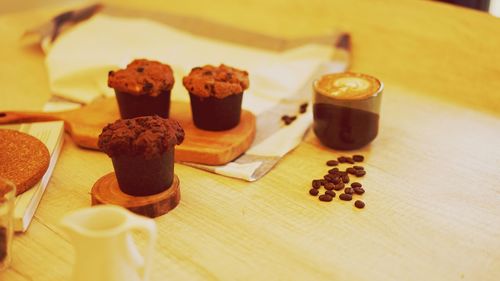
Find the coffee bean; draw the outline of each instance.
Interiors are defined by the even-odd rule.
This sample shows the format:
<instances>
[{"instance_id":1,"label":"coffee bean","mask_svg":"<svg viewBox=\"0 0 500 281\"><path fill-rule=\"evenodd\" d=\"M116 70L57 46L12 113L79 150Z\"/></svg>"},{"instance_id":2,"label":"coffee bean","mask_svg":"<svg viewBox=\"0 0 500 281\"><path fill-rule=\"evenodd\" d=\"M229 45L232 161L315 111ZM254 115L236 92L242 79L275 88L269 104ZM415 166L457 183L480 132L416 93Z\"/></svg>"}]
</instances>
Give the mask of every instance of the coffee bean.
<instances>
[{"instance_id":1,"label":"coffee bean","mask_svg":"<svg viewBox=\"0 0 500 281\"><path fill-rule=\"evenodd\" d=\"M352 195L344 193L339 195L339 199L343 200L344 201L351 201L352 199Z\"/></svg>"},{"instance_id":2,"label":"coffee bean","mask_svg":"<svg viewBox=\"0 0 500 281\"><path fill-rule=\"evenodd\" d=\"M340 184L336 184L333 189L339 191L337 190L342 190L345 186L345 184L343 183L338 183Z\"/></svg>"},{"instance_id":3,"label":"coffee bean","mask_svg":"<svg viewBox=\"0 0 500 281\"><path fill-rule=\"evenodd\" d=\"M339 175L341 176L345 176L349 174L345 171L339 171Z\"/></svg>"},{"instance_id":4,"label":"coffee bean","mask_svg":"<svg viewBox=\"0 0 500 281\"><path fill-rule=\"evenodd\" d=\"M345 159L347 163L352 164L356 163L355 162L351 157L346 157Z\"/></svg>"},{"instance_id":5,"label":"coffee bean","mask_svg":"<svg viewBox=\"0 0 500 281\"><path fill-rule=\"evenodd\" d=\"M292 116L284 115L281 117L282 121L284 121L285 125L289 125L290 124L294 121L295 121L297 117L296 116Z\"/></svg>"},{"instance_id":6,"label":"coffee bean","mask_svg":"<svg viewBox=\"0 0 500 281\"><path fill-rule=\"evenodd\" d=\"M360 209L365 207L365 203L364 202L360 200L356 200L354 204L357 208L361 208Z\"/></svg>"},{"instance_id":7,"label":"coffee bean","mask_svg":"<svg viewBox=\"0 0 500 281\"><path fill-rule=\"evenodd\" d=\"M365 191L362 187L354 187L353 189L356 194L361 195L366 192Z\"/></svg>"},{"instance_id":8,"label":"coffee bean","mask_svg":"<svg viewBox=\"0 0 500 281\"><path fill-rule=\"evenodd\" d=\"M364 156L360 155L353 155L353 157L352 157L355 162L363 162L364 160Z\"/></svg>"},{"instance_id":9,"label":"coffee bean","mask_svg":"<svg viewBox=\"0 0 500 281\"><path fill-rule=\"evenodd\" d=\"M333 197L327 194L322 194L324 195L320 195L319 198L320 201L328 202L332 201Z\"/></svg>"},{"instance_id":10,"label":"coffee bean","mask_svg":"<svg viewBox=\"0 0 500 281\"><path fill-rule=\"evenodd\" d=\"M341 178L337 177L334 177L331 182L336 185L340 183L341 182Z\"/></svg>"},{"instance_id":11,"label":"coffee bean","mask_svg":"<svg viewBox=\"0 0 500 281\"><path fill-rule=\"evenodd\" d=\"M336 166L335 168L333 168L329 170L328 171L329 174L336 174L340 171L339 170Z\"/></svg>"},{"instance_id":12,"label":"coffee bean","mask_svg":"<svg viewBox=\"0 0 500 281\"><path fill-rule=\"evenodd\" d=\"M315 190L316 189L320 188L322 184L321 180L313 180L312 182L312 186Z\"/></svg>"},{"instance_id":13,"label":"coffee bean","mask_svg":"<svg viewBox=\"0 0 500 281\"><path fill-rule=\"evenodd\" d=\"M352 184L351 182L351 187L355 188L356 187L362 187L362 184L358 182L353 182Z\"/></svg>"},{"instance_id":14,"label":"coffee bean","mask_svg":"<svg viewBox=\"0 0 500 281\"><path fill-rule=\"evenodd\" d=\"M344 192L347 194L350 194L351 195L355 193L353 189L354 188L352 188L348 187L350 188L345 188Z\"/></svg>"},{"instance_id":15,"label":"coffee bean","mask_svg":"<svg viewBox=\"0 0 500 281\"><path fill-rule=\"evenodd\" d=\"M299 112L301 113L305 113L307 111L308 103L306 102L304 103L302 103L299 108Z\"/></svg>"},{"instance_id":16,"label":"coffee bean","mask_svg":"<svg viewBox=\"0 0 500 281\"><path fill-rule=\"evenodd\" d=\"M350 179L349 176L346 175L342 177L342 182L345 183L349 183Z\"/></svg>"},{"instance_id":17,"label":"coffee bean","mask_svg":"<svg viewBox=\"0 0 500 281\"><path fill-rule=\"evenodd\" d=\"M330 160L326 162L326 165L329 166L336 166L340 163L338 161L334 160Z\"/></svg>"},{"instance_id":18,"label":"coffee bean","mask_svg":"<svg viewBox=\"0 0 500 281\"><path fill-rule=\"evenodd\" d=\"M331 190L328 190L324 193L331 196L332 198L336 196L336 193L335 192Z\"/></svg>"},{"instance_id":19,"label":"coffee bean","mask_svg":"<svg viewBox=\"0 0 500 281\"><path fill-rule=\"evenodd\" d=\"M350 174L355 175L356 173L356 169L355 169L351 167L349 168L347 168L346 171L349 175Z\"/></svg>"},{"instance_id":20,"label":"coffee bean","mask_svg":"<svg viewBox=\"0 0 500 281\"><path fill-rule=\"evenodd\" d=\"M313 196L319 195L317 194L319 193L318 189L313 188L309 190L309 194Z\"/></svg>"},{"instance_id":21,"label":"coffee bean","mask_svg":"<svg viewBox=\"0 0 500 281\"><path fill-rule=\"evenodd\" d=\"M366 171L364 170L357 170L356 174L354 174L358 177L361 177L365 175L366 173Z\"/></svg>"},{"instance_id":22,"label":"coffee bean","mask_svg":"<svg viewBox=\"0 0 500 281\"><path fill-rule=\"evenodd\" d=\"M354 166L352 167L356 170L364 170L364 167L360 166Z\"/></svg>"},{"instance_id":23,"label":"coffee bean","mask_svg":"<svg viewBox=\"0 0 500 281\"><path fill-rule=\"evenodd\" d=\"M326 190L330 190L334 189L335 185L335 184L328 182L330 183L326 183L324 186L324 187Z\"/></svg>"},{"instance_id":24,"label":"coffee bean","mask_svg":"<svg viewBox=\"0 0 500 281\"><path fill-rule=\"evenodd\" d=\"M345 156L341 156L337 158L338 162L341 163L345 163L346 161L346 157Z\"/></svg>"}]
</instances>

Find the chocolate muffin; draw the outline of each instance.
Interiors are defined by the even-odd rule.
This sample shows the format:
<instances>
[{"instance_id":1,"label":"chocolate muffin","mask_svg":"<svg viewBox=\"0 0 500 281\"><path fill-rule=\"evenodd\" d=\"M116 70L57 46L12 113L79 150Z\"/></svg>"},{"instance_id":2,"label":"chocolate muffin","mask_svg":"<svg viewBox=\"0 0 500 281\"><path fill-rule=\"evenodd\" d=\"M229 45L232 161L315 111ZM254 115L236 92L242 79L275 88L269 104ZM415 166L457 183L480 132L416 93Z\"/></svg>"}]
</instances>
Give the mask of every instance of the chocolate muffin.
<instances>
[{"instance_id":1,"label":"chocolate muffin","mask_svg":"<svg viewBox=\"0 0 500 281\"><path fill-rule=\"evenodd\" d=\"M136 196L145 196L159 193L167 189L171 186L174 174L174 146L181 144L184 139L184 131L177 121L170 119L166 119L156 116L146 116L132 119L121 119L107 125L103 130L98 139L98 145L101 150L111 157L120 189L125 193Z\"/></svg>"},{"instance_id":2,"label":"chocolate muffin","mask_svg":"<svg viewBox=\"0 0 500 281\"><path fill-rule=\"evenodd\" d=\"M108 72L108 86L114 88L120 112L121 118L125 119L143 116L147 116L158 115L164 118L168 118L170 106L170 96L171 90L174 84L174 79L171 67L156 61L152 61L144 59L136 59L127 65L126 69Z\"/></svg>"},{"instance_id":3,"label":"chocolate muffin","mask_svg":"<svg viewBox=\"0 0 500 281\"><path fill-rule=\"evenodd\" d=\"M210 65L206 65L202 67L196 67L192 69L188 76L183 78L183 85L188 90L190 97L193 121L196 127L207 130L216 131L228 130L234 127L239 123L241 114L241 108L243 92L249 87L248 72L221 64L217 67Z\"/></svg>"}]
</instances>

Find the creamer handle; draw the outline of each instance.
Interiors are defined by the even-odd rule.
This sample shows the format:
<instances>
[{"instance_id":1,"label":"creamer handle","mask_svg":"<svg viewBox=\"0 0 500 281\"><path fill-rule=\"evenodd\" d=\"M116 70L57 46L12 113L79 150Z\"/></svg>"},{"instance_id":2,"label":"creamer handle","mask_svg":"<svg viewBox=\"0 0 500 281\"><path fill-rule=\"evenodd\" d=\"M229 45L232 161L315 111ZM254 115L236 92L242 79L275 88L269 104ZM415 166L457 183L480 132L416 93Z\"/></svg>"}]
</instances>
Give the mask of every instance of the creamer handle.
<instances>
[{"instance_id":1,"label":"creamer handle","mask_svg":"<svg viewBox=\"0 0 500 281\"><path fill-rule=\"evenodd\" d=\"M138 266L138 270L139 276L141 276L143 281L149 280L149 275L151 268L153 260L154 250L157 234L155 221L151 219L142 216L131 214L128 219L129 221L129 231L134 230L138 230L144 232L146 235L146 248L144 252L143 260L143 264Z\"/></svg>"}]
</instances>

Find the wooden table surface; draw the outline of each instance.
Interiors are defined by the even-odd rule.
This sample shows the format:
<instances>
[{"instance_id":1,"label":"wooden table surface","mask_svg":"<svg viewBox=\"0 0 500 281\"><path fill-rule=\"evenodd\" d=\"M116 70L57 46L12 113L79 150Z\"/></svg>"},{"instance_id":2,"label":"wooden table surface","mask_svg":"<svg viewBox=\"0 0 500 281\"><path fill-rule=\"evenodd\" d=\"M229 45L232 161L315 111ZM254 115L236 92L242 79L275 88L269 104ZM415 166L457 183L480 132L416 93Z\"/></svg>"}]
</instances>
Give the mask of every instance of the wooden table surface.
<instances>
[{"instance_id":1,"label":"wooden table surface","mask_svg":"<svg viewBox=\"0 0 500 281\"><path fill-rule=\"evenodd\" d=\"M107 2L132 8L189 14L271 34L298 36L336 28L351 32L353 39L353 70L372 74L385 82L380 135L371 145L358 151L346 152L333 151L320 145L311 132L303 143L290 153L264 179L251 183L215 175L176 163L175 170L181 181L182 201L174 211L156 220L159 230L152 280L500 280L500 35L500 20L483 13L433 2L392 0L270 1L215 1L206 8L194 1L150 1L143 3L117 0ZM12 267L0 275L0 280L65 280L69 278L73 261L72 246L57 223L66 212L90 205L90 187L98 178L113 169L107 155L78 148L67 138L49 185L28 232L15 237ZM50 95L42 53L36 49L21 46L17 39L25 29L61 10L57 8L0 16L0 83L0 110L39 110ZM354 208L353 203L336 200L328 204L308 195L311 179L321 177L327 169L324 162L340 155L365 154L368 174L362 181L367 191L362 199L368 204L362 211Z\"/></svg>"}]
</instances>

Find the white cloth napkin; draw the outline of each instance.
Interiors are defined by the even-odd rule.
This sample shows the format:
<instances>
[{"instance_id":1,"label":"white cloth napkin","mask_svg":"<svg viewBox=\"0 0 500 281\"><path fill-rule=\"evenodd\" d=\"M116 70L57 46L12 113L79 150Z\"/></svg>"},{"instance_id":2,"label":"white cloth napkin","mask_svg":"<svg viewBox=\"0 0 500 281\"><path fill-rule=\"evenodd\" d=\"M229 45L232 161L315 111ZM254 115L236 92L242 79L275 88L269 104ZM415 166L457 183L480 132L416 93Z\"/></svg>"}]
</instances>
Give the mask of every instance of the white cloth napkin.
<instances>
[{"instance_id":1,"label":"white cloth napkin","mask_svg":"<svg viewBox=\"0 0 500 281\"><path fill-rule=\"evenodd\" d=\"M243 107L253 112L257 117L257 135L253 145L245 154L227 165L214 167L187 163L194 166L220 174L252 181L261 177L274 166L279 159L299 143L312 121L311 106L305 114L299 114L297 120L287 127L283 125L280 118L283 113L296 114L300 103L310 100L311 81L320 74L326 72L337 72L345 70L346 64L333 64L329 61L334 51L333 46L311 43L281 52L237 44L195 35L151 20L114 17L100 14L85 22L79 24L59 37L47 51L46 61L51 89L55 95L76 102L84 104L103 96L113 96L115 92L107 87L107 71L124 67L135 58L153 59L169 64L173 69L176 82L172 91L172 99L188 101L188 95L181 82L184 75L188 74L191 68L207 64L219 65L221 63L249 71L250 87L244 94Z\"/></svg>"}]
</instances>

